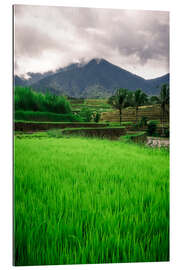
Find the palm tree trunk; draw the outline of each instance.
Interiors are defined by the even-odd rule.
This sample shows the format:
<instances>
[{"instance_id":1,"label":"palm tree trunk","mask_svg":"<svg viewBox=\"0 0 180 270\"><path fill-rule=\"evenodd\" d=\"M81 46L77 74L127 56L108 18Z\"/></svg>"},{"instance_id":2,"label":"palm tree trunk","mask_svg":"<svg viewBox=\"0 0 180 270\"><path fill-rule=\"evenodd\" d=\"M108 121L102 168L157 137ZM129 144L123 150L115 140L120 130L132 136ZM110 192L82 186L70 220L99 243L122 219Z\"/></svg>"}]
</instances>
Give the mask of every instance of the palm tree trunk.
<instances>
[{"instance_id":1,"label":"palm tree trunk","mask_svg":"<svg viewBox=\"0 0 180 270\"><path fill-rule=\"evenodd\" d=\"M136 107L136 125L138 121L138 107Z\"/></svg>"},{"instance_id":2,"label":"palm tree trunk","mask_svg":"<svg viewBox=\"0 0 180 270\"><path fill-rule=\"evenodd\" d=\"M120 107L119 109L119 113L120 121L120 126L122 122L122 111Z\"/></svg>"},{"instance_id":3,"label":"palm tree trunk","mask_svg":"<svg viewBox=\"0 0 180 270\"><path fill-rule=\"evenodd\" d=\"M161 107L162 115L162 119L161 123L162 127L162 135L164 135L164 106Z\"/></svg>"},{"instance_id":4,"label":"palm tree trunk","mask_svg":"<svg viewBox=\"0 0 180 270\"><path fill-rule=\"evenodd\" d=\"M163 110L163 118L162 129L163 133L162 131L164 137L165 132L164 127L164 108Z\"/></svg>"}]
</instances>

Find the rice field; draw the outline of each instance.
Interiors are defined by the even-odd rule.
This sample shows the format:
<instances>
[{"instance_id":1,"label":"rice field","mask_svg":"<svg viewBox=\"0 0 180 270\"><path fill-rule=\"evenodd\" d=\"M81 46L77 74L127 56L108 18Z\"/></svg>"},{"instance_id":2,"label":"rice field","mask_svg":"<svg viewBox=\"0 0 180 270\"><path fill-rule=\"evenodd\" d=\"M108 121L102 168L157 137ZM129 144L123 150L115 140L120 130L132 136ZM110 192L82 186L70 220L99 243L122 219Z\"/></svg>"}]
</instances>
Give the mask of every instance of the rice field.
<instances>
[{"instance_id":1,"label":"rice field","mask_svg":"<svg viewBox=\"0 0 180 270\"><path fill-rule=\"evenodd\" d=\"M29 137L15 138L14 175L14 264L18 266L33 265L42 265L107 263L169 261L169 154L167 150L150 148L118 141L111 141L98 139L76 138L54 138L29 136Z\"/></svg>"}]
</instances>

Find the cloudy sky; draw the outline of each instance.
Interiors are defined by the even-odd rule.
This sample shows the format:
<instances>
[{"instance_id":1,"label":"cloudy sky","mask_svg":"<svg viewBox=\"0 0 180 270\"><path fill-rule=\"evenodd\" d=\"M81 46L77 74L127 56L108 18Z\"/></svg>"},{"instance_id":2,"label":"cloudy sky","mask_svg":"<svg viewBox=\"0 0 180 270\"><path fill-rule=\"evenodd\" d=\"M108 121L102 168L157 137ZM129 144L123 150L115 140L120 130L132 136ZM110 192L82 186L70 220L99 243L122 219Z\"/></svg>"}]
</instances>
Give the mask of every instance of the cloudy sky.
<instances>
[{"instance_id":1,"label":"cloudy sky","mask_svg":"<svg viewBox=\"0 0 180 270\"><path fill-rule=\"evenodd\" d=\"M15 49L14 53L15 59L15 72L18 76L30 72L44 72L62 67L74 62L88 61L93 58L104 58L110 62L147 79L154 78L165 74L169 72L169 13L158 11L137 11L114 9L75 8L59 7L35 6L16 5L14 9L15 21L14 19Z\"/></svg>"}]
</instances>

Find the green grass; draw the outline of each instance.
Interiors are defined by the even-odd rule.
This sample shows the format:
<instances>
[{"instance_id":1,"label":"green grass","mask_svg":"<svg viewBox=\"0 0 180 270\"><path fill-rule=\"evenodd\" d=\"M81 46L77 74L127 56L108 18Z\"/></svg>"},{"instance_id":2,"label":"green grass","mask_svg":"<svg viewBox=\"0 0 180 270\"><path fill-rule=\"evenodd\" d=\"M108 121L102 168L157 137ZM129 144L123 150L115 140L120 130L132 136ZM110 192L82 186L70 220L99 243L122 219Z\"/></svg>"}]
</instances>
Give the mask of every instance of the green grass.
<instances>
[{"instance_id":1,"label":"green grass","mask_svg":"<svg viewBox=\"0 0 180 270\"><path fill-rule=\"evenodd\" d=\"M120 122L108 122L110 126L120 126ZM126 126L133 125L133 123L131 122L121 122L121 126ZM106 124L106 121L105 122Z\"/></svg>"},{"instance_id":2,"label":"green grass","mask_svg":"<svg viewBox=\"0 0 180 270\"><path fill-rule=\"evenodd\" d=\"M51 112L32 111L26 111L20 110L22 111L15 111L14 115L14 119L17 121L27 121L46 122L82 122L82 119L78 116L71 113L67 114L59 114Z\"/></svg>"},{"instance_id":3,"label":"green grass","mask_svg":"<svg viewBox=\"0 0 180 270\"><path fill-rule=\"evenodd\" d=\"M119 141L115 141L81 138L38 138L32 137L31 140L26 138L19 139L15 137L15 146L14 219L15 243L14 247L15 265L30 265L63 264L137 262L160 261L169 261L169 154L165 149L159 149L147 148L132 144L127 144Z\"/></svg>"}]
</instances>

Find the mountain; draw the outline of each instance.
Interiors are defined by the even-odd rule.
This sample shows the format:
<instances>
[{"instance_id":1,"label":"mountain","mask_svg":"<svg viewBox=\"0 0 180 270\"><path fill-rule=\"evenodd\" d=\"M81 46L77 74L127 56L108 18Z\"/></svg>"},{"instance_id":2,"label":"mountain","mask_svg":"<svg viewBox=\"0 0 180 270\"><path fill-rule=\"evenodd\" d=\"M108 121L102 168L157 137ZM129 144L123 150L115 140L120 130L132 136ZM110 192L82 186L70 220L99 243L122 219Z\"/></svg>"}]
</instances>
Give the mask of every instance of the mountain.
<instances>
[{"instance_id":1,"label":"mountain","mask_svg":"<svg viewBox=\"0 0 180 270\"><path fill-rule=\"evenodd\" d=\"M73 63L63 68L60 68L54 71L49 71L42 73L40 73L28 72L27 75L28 78L25 79L20 77L16 75L15 76L15 85L26 86L30 86L35 83L39 81L44 78L49 76L60 72L75 69L73 68L78 67L83 64L77 63Z\"/></svg>"},{"instance_id":2,"label":"mountain","mask_svg":"<svg viewBox=\"0 0 180 270\"><path fill-rule=\"evenodd\" d=\"M165 84L169 84L169 74L167 74L165 75L154 79L148 80L147 80L150 85L151 85L152 89L154 89L154 93L151 94L157 95L155 94L159 94L161 86L161 85L167 83Z\"/></svg>"},{"instance_id":3,"label":"mountain","mask_svg":"<svg viewBox=\"0 0 180 270\"><path fill-rule=\"evenodd\" d=\"M154 95L159 93L159 88L156 88L157 84L160 85L162 77L156 79L150 80L146 80L141 77L134 74L114 65L103 59L93 59L87 63L80 64L78 63L72 64L64 68L61 68L39 80L31 84L31 85L35 90L45 92L47 89L52 92L60 95L61 94L79 98L79 97L88 98L98 98L109 97L114 93L117 88L126 88L130 90L137 90L135 89L140 88L149 95L153 94Z\"/></svg>"},{"instance_id":4,"label":"mountain","mask_svg":"<svg viewBox=\"0 0 180 270\"><path fill-rule=\"evenodd\" d=\"M26 81L18 76L16 74L14 77L14 85L17 86L25 86L26 85Z\"/></svg>"},{"instance_id":5,"label":"mountain","mask_svg":"<svg viewBox=\"0 0 180 270\"><path fill-rule=\"evenodd\" d=\"M26 85L30 85L37 82L42 79L46 77L54 74L54 72L52 71L47 71L49 72L42 73L38 73L28 72L27 74L29 78L27 79L26 80Z\"/></svg>"}]
</instances>

